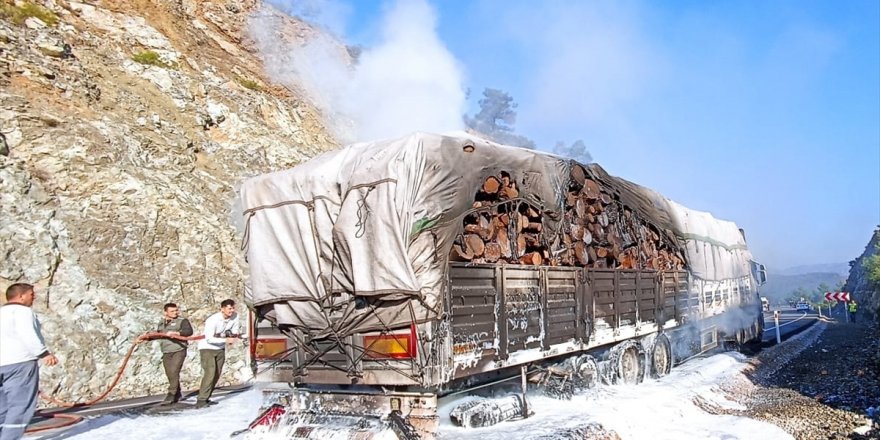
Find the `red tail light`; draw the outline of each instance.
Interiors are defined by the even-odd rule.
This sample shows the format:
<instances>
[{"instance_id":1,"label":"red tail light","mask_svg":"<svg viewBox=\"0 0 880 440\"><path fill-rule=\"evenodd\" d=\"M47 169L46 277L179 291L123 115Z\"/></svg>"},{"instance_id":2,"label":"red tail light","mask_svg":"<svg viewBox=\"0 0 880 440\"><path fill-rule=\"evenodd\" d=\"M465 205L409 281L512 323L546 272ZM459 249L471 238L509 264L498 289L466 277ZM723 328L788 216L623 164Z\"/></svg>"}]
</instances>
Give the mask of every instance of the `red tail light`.
<instances>
[{"instance_id":1,"label":"red tail light","mask_svg":"<svg viewBox=\"0 0 880 440\"><path fill-rule=\"evenodd\" d=\"M410 328L409 332L403 333L393 333L363 337L365 351L366 357L374 359L416 359L417 351L415 325L413 324Z\"/></svg>"}]
</instances>

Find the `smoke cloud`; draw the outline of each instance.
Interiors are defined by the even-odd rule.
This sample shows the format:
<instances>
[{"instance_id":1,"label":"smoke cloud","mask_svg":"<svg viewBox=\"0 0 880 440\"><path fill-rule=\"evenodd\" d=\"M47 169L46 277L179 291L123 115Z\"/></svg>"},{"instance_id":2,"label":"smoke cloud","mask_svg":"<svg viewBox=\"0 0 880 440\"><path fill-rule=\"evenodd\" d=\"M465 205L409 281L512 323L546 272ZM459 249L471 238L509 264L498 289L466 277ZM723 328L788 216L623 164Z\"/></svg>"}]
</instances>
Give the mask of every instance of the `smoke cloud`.
<instances>
[{"instance_id":1,"label":"smoke cloud","mask_svg":"<svg viewBox=\"0 0 880 440\"><path fill-rule=\"evenodd\" d=\"M264 58L266 71L273 80L292 87L303 89L314 103L324 111L325 122L343 143L399 136L414 131L446 132L461 129L466 97L463 85L463 73L459 63L437 36L435 11L425 0L399 0L386 10L381 22L381 34L376 45L357 52L352 51L328 32L316 32L304 38L278 38L285 34L285 22L277 9L267 5L250 18L249 31ZM311 12L300 17L330 17L330 24L317 23L327 30L338 32L343 26L338 23L345 15L345 9L332 2L313 2L307 2ZM296 6L291 2L273 1L272 5L286 12L299 14L306 6ZM318 6L336 12L320 13L314 12Z\"/></svg>"}]
</instances>

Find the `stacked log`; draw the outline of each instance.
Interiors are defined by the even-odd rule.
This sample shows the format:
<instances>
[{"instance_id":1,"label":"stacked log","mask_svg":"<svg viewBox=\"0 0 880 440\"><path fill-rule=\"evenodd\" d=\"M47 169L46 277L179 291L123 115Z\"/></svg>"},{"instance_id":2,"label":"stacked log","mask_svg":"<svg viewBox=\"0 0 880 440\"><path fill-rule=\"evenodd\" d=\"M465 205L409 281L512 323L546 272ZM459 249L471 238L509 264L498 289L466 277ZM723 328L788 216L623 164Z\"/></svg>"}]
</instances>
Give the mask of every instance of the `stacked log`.
<instances>
[{"instance_id":1,"label":"stacked log","mask_svg":"<svg viewBox=\"0 0 880 440\"><path fill-rule=\"evenodd\" d=\"M656 226L647 221L631 208L623 204L611 190L589 177L584 169L576 165L572 169L569 190L566 195L566 207L561 235L560 264L597 268L673 270L681 269L685 264L678 246L658 231Z\"/></svg>"},{"instance_id":2,"label":"stacked log","mask_svg":"<svg viewBox=\"0 0 880 440\"><path fill-rule=\"evenodd\" d=\"M596 268L678 270L684 267L684 259L677 243L659 232L658 228L629 207L623 204L612 190L591 178L583 167L576 165L571 170L571 178L562 219L555 231L548 231L541 211L520 197L516 183L507 172L486 177L474 196L473 209L463 217L463 232L455 241L451 256L454 261L533 265L558 265Z\"/></svg>"},{"instance_id":3,"label":"stacked log","mask_svg":"<svg viewBox=\"0 0 880 440\"><path fill-rule=\"evenodd\" d=\"M531 265L554 264L543 235L544 229L543 216L539 209L521 198L515 182L508 173L503 172L498 176L489 176L485 178L481 187L475 194L472 209L463 219L463 233L458 237L453 245L452 259L456 261L467 261L477 263L502 263Z\"/></svg>"}]
</instances>

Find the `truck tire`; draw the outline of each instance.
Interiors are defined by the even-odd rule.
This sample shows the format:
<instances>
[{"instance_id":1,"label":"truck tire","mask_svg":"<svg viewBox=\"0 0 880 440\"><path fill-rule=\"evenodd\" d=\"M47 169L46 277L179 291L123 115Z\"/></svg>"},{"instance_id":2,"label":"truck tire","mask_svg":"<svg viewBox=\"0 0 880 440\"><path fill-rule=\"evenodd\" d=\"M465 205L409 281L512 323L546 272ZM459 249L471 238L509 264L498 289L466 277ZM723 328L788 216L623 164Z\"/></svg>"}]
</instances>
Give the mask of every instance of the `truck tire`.
<instances>
[{"instance_id":1,"label":"truck tire","mask_svg":"<svg viewBox=\"0 0 880 440\"><path fill-rule=\"evenodd\" d=\"M747 342L751 339L750 330L749 328L742 328L744 329L737 330L735 334L735 341L739 347L745 346Z\"/></svg>"},{"instance_id":2,"label":"truck tire","mask_svg":"<svg viewBox=\"0 0 880 440\"><path fill-rule=\"evenodd\" d=\"M659 334L656 339L651 351L651 370L650 368L651 377L656 378L662 377L670 373L673 365L673 359L670 341L665 334Z\"/></svg>"},{"instance_id":3,"label":"truck tire","mask_svg":"<svg viewBox=\"0 0 880 440\"><path fill-rule=\"evenodd\" d=\"M614 375L613 379L616 383L631 384L636 384L640 383L644 380L645 372L645 361L644 352L641 348L641 345L634 341L630 340L621 343L611 350L610 360Z\"/></svg>"},{"instance_id":4,"label":"truck tire","mask_svg":"<svg viewBox=\"0 0 880 440\"><path fill-rule=\"evenodd\" d=\"M758 344L762 343L765 324L763 313L762 312L756 321L755 325L756 329L756 334L754 339L750 342L754 344Z\"/></svg>"},{"instance_id":5,"label":"truck tire","mask_svg":"<svg viewBox=\"0 0 880 440\"><path fill-rule=\"evenodd\" d=\"M582 389L588 389L593 388L599 383L600 372L598 364L592 356L588 355L584 355L579 360L576 371L576 375L579 385Z\"/></svg>"}]
</instances>

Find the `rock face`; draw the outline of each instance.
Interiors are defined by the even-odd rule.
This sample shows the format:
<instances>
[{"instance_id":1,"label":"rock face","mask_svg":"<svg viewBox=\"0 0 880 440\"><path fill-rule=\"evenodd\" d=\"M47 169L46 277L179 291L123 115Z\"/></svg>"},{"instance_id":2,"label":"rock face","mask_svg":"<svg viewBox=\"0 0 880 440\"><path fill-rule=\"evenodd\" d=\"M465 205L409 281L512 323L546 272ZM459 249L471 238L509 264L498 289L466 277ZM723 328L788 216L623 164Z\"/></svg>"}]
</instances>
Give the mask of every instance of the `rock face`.
<instances>
[{"instance_id":1,"label":"rock face","mask_svg":"<svg viewBox=\"0 0 880 440\"><path fill-rule=\"evenodd\" d=\"M270 84L244 34L248 15L260 6L256 0L107 0L84 3L60 0L35 1L42 16L21 20L0 13L0 210L0 290L17 281L37 284L37 310L48 344L61 360L58 366L41 370L41 389L62 399L83 402L103 390L111 381L135 336L156 326L164 302L177 302L198 331L223 298L241 299L246 268L240 251L241 237L232 220L235 186L246 176L288 168L336 145L321 123L317 110L294 88ZM165 386L158 347L148 344L137 350L120 385L110 398L162 393ZM244 345L230 348L221 385L250 379ZM196 388L201 372L196 348L191 346L183 375L184 387ZM295 36L308 26L287 16L285 24ZM238 313L244 318L248 311L239 300Z\"/></svg>"},{"instance_id":2,"label":"rock face","mask_svg":"<svg viewBox=\"0 0 880 440\"><path fill-rule=\"evenodd\" d=\"M851 293L859 306L859 316L865 319L875 319L880 323L880 286L873 285L867 276L867 272L864 263L868 258L878 253L878 245L880 245L880 226L874 232L863 254L850 263L851 269L843 290Z\"/></svg>"}]
</instances>

